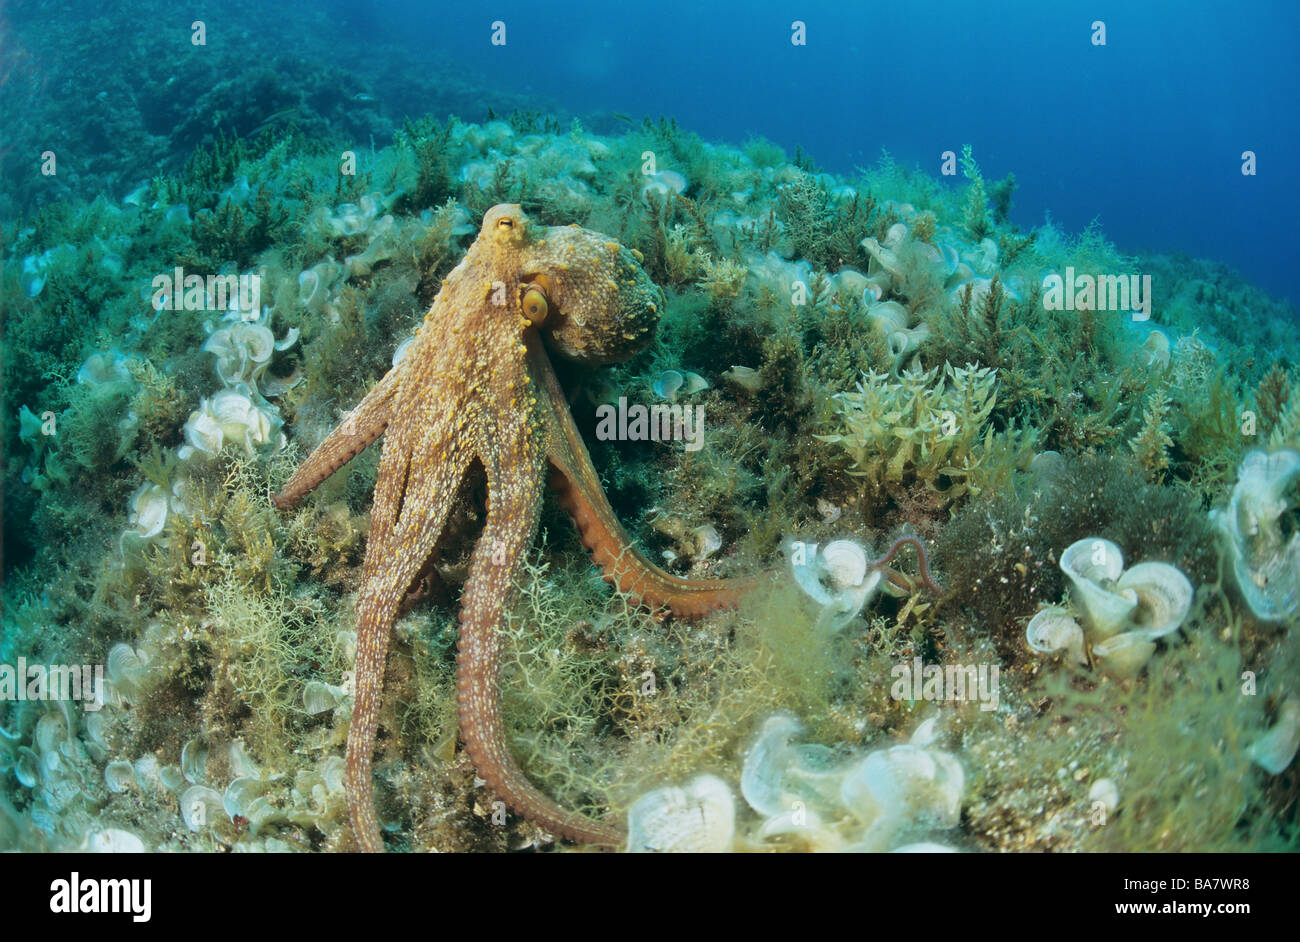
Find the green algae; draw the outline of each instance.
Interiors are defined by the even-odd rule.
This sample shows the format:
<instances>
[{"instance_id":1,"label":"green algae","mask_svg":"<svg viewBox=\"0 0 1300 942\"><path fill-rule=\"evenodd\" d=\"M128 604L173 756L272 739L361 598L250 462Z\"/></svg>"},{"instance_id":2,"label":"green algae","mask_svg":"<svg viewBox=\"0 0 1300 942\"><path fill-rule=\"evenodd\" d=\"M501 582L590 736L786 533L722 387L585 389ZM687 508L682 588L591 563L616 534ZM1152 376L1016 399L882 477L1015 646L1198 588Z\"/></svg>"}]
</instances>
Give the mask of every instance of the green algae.
<instances>
[{"instance_id":1,"label":"green algae","mask_svg":"<svg viewBox=\"0 0 1300 942\"><path fill-rule=\"evenodd\" d=\"M962 154L967 187L953 191L884 157L841 200L830 181L761 140L746 145L747 163L662 119L598 143L589 182L545 197L541 186L568 148L594 138L537 116L511 116L513 133L552 135L550 164L515 155L480 182L457 180L468 124L412 121L353 178L337 174L337 153L221 139L198 153L179 177L154 183L155 208L49 209L11 250L1 287L6 301L7 531L4 656L98 659L121 640L150 651L149 681L112 721L107 754L179 764L185 743L201 737L214 753L237 741L271 774L292 779L343 748L347 705L309 715L301 700L307 683L343 688L376 457L369 452L292 515L272 513L265 498L286 479L300 453L222 454L205 463L174 460L186 415L215 387L201 312L142 312L137 280L172 255L201 271L260 266L279 322L300 328L302 344L276 356L276 375L302 374L278 405L303 446L322 436L383 372L463 249L455 200L473 212L512 198L544 222L592 224L639 250L669 299L655 349L598 377L565 376L582 397L602 380L627 395L666 367L707 375L708 447L700 452L588 441L617 513L652 556L678 546L656 519L717 526L725 549L711 560L678 553L669 565L684 575L727 574L771 566L783 538L855 535L878 546L910 527L934 547L945 598L884 598L837 637L810 637L807 603L787 579L738 610L694 622L656 618L606 589L553 508L506 618L505 709L510 747L531 779L568 807L617 816L645 790L701 772L734 769L762 719L781 708L803 717L813 739L843 750L907 735L930 706L889 697L890 667L918 655L938 663L1002 662L1006 708L988 715L969 703L942 707L972 782L961 842L973 849L1182 850L1294 848L1285 788L1250 765L1245 749L1277 709L1278 682L1255 698L1240 694L1242 670L1280 677L1296 666L1295 631L1257 625L1222 591L1206 507L1226 491L1246 446L1300 438L1295 342L1264 316L1230 327L1216 317L1216 351L1183 335L1166 369L1152 367L1119 312L1045 310L1036 286L1046 270L1123 271L1132 265L1094 228L1068 237L1048 226L1021 236L1005 223L1014 179L987 187L969 150ZM381 815L403 848L508 849L537 843L536 830L513 819L503 828L455 742L453 612L460 553L447 556L445 594L402 619L396 634L375 765ZM1170 560L1203 588L1193 620L1141 678L1119 682L1034 659L1023 645L1025 620L1064 591L1056 556L1085 535L1114 539L1128 558ZM864 299L829 287L836 268L872 265L863 243L907 218L913 236L891 294L931 330L909 372L867 326ZM330 254L338 261L366 249L365 235L331 235L312 220L373 193L404 223L398 249L314 311L298 303L298 275ZM997 244L1000 265L988 294L951 293L924 251L956 229ZM169 795L91 790L103 821L137 821L173 848L215 849L211 835L171 837L177 802ZM1246 310L1259 296L1214 274L1169 298L1161 323L1186 335L1220 309ZM158 541L125 546L127 500L143 481L188 495ZM806 304L756 282L753 260L775 249L811 264ZM79 364L124 338L131 383L114 388L74 383ZM278 826L289 847L347 849L347 828L325 813L315 823ZM13 267L25 254L69 244L37 298L19 292ZM642 197L641 153L690 181L686 192ZM1119 813L1096 825L1087 790L1102 776L1120 783ZM17 404L58 416L54 441L21 437ZM28 829L36 799L8 783L4 818ZM769 211L721 231L715 218L746 211L728 195L742 190ZM34 537L9 540L13 509L30 510ZM1029 461L1051 448L1065 464L1055 477ZM8 707L5 727L30 735L33 717ZM736 365L754 370L753 389L721 378ZM166 213L184 201L193 221L169 229ZM1241 429L1247 405L1262 421L1253 442ZM462 543L473 541L474 511L454 527Z\"/></svg>"}]
</instances>

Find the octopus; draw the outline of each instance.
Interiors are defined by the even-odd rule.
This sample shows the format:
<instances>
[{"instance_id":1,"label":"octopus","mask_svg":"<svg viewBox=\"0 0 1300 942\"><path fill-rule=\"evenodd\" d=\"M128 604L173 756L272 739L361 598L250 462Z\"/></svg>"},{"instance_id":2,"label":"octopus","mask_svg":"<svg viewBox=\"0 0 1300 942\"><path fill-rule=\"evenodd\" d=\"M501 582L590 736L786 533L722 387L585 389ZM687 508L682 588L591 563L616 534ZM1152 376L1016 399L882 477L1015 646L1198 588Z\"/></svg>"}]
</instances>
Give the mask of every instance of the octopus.
<instances>
[{"instance_id":1,"label":"octopus","mask_svg":"<svg viewBox=\"0 0 1300 942\"><path fill-rule=\"evenodd\" d=\"M565 840L614 849L626 840L621 825L567 811L529 782L506 748L500 699L501 622L523 560L536 535L545 486L549 483L608 583L647 606L687 618L736 605L755 579L687 580L663 571L636 548L612 511L549 358L553 355L586 366L624 361L650 345L665 297L643 269L638 255L610 238L576 226L547 228L530 221L516 204L501 204L486 212L480 232L457 267L446 277L409 350L310 455L272 503L287 509L380 437L384 436L358 597L355 693L346 748L345 790L353 829L359 848L373 853L385 849L374 804L372 762L385 665L393 625L404 605L421 591L471 471L486 484L485 523L472 553L460 603L455 699L461 740L480 778L516 813Z\"/></svg>"}]
</instances>

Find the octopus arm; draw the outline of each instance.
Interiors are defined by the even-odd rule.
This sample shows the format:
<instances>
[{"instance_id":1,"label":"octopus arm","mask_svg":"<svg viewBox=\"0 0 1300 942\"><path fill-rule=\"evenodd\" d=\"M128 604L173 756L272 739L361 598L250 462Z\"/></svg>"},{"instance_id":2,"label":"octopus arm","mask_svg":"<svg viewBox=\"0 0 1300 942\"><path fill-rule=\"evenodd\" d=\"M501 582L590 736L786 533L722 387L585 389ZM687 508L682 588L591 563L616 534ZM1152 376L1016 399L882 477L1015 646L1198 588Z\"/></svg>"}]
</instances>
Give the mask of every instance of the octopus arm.
<instances>
[{"instance_id":1,"label":"octopus arm","mask_svg":"<svg viewBox=\"0 0 1300 942\"><path fill-rule=\"evenodd\" d=\"M317 447L298 469L282 491L272 497L272 504L279 509L288 509L372 443L384 432L392 417L394 396L400 385L401 368L400 364L391 369L385 376Z\"/></svg>"},{"instance_id":2,"label":"octopus arm","mask_svg":"<svg viewBox=\"0 0 1300 942\"><path fill-rule=\"evenodd\" d=\"M547 417L547 457L551 468L550 483L564 509L572 516L585 547L591 552L593 562L603 570L605 581L650 606L667 608L682 617L698 617L713 610L735 607L744 595L757 587L757 579L693 580L673 576L654 564L634 545L610 506L584 443L565 402L564 394L537 337L528 337L528 367L543 406L540 413Z\"/></svg>"},{"instance_id":3,"label":"octopus arm","mask_svg":"<svg viewBox=\"0 0 1300 942\"><path fill-rule=\"evenodd\" d=\"M484 461L488 485L487 523L471 559L469 574L462 596L457 666L457 703L460 734L473 763L487 785L514 810L545 829L573 841L611 848L619 847L625 839L620 828L564 809L534 787L514 762L506 748L501 711L499 677L502 642L501 624L504 608L511 594L522 556L531 543L540 513L541 483L535 462L529 459L528 446L517 443L503 447Z\"/></svg>"},{"instance_id":4,"label":"octopus arm","mask_svg":"<svg viewBox=\"0 0 1300 942\"><path fill-rule=\"evenodd\" d=\"M432 552L447 520L470 461L462 454L441 454L433 461L430 438L414 439L396 433L385 441L375 493L362 582L357 605L357 652L355 666L355 694L346 750L345 789L356 838L362 851L381 852L383 845L373 799L372 759L387 651L393 624L404 598Z\"/></svg>"}]
</instances>

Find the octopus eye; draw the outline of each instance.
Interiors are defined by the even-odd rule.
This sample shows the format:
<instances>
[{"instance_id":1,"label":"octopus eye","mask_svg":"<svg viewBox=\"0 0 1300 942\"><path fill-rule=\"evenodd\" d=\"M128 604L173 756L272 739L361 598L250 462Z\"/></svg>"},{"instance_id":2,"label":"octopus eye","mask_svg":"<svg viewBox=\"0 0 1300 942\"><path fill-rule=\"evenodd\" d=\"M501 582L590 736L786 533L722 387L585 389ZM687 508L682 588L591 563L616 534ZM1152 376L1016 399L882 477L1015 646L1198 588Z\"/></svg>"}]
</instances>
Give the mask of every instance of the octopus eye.
<instances>
[{"instance_id":1,"label":"octopus eye","mask_svg":"<svg viewBox=\"0 0 1300 942\"><path fill-rule=\"evenodd\" d=\"M514 220L508 216L499 220L497 224L499 229L512 229L514 226Z\"/></svg>"},{"instance_id":2,"label":"octopus eye","mask_svg":"<svg viewBox=\"0 0 1300 942\"><path fill-rule=\"evenodd\" d=\"M536 284L528 284L524 289L521 303L523 315L535 326L543 324L549 313L549 302L546 294L542 287Z\"/></svg>"}]
</instances>

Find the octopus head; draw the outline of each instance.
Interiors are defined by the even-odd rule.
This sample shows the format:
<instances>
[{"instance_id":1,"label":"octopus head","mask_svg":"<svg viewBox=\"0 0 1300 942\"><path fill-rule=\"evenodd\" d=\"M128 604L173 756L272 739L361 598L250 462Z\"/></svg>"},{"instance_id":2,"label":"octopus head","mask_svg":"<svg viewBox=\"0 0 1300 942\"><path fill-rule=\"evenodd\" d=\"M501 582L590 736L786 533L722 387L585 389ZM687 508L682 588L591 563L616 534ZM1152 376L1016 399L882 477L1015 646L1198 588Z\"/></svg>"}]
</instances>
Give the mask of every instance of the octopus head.
<instances>
[{"instance_id":1,"label":"octopus head","mask_svg":"<svg viewBox=\"0 0 1300 942\"><path fill-rule=\"evenodd\" d=\"M517 272L520 313L541 330L552 353L576 362L595 365L622 361L647 348L665 303L664 295L641 267L639 256L607 236L575 226L541 227L531 224L518 205L504 204L493 207L485 216L481 237L512 253Z\"/></svg>"}]
</instances>

